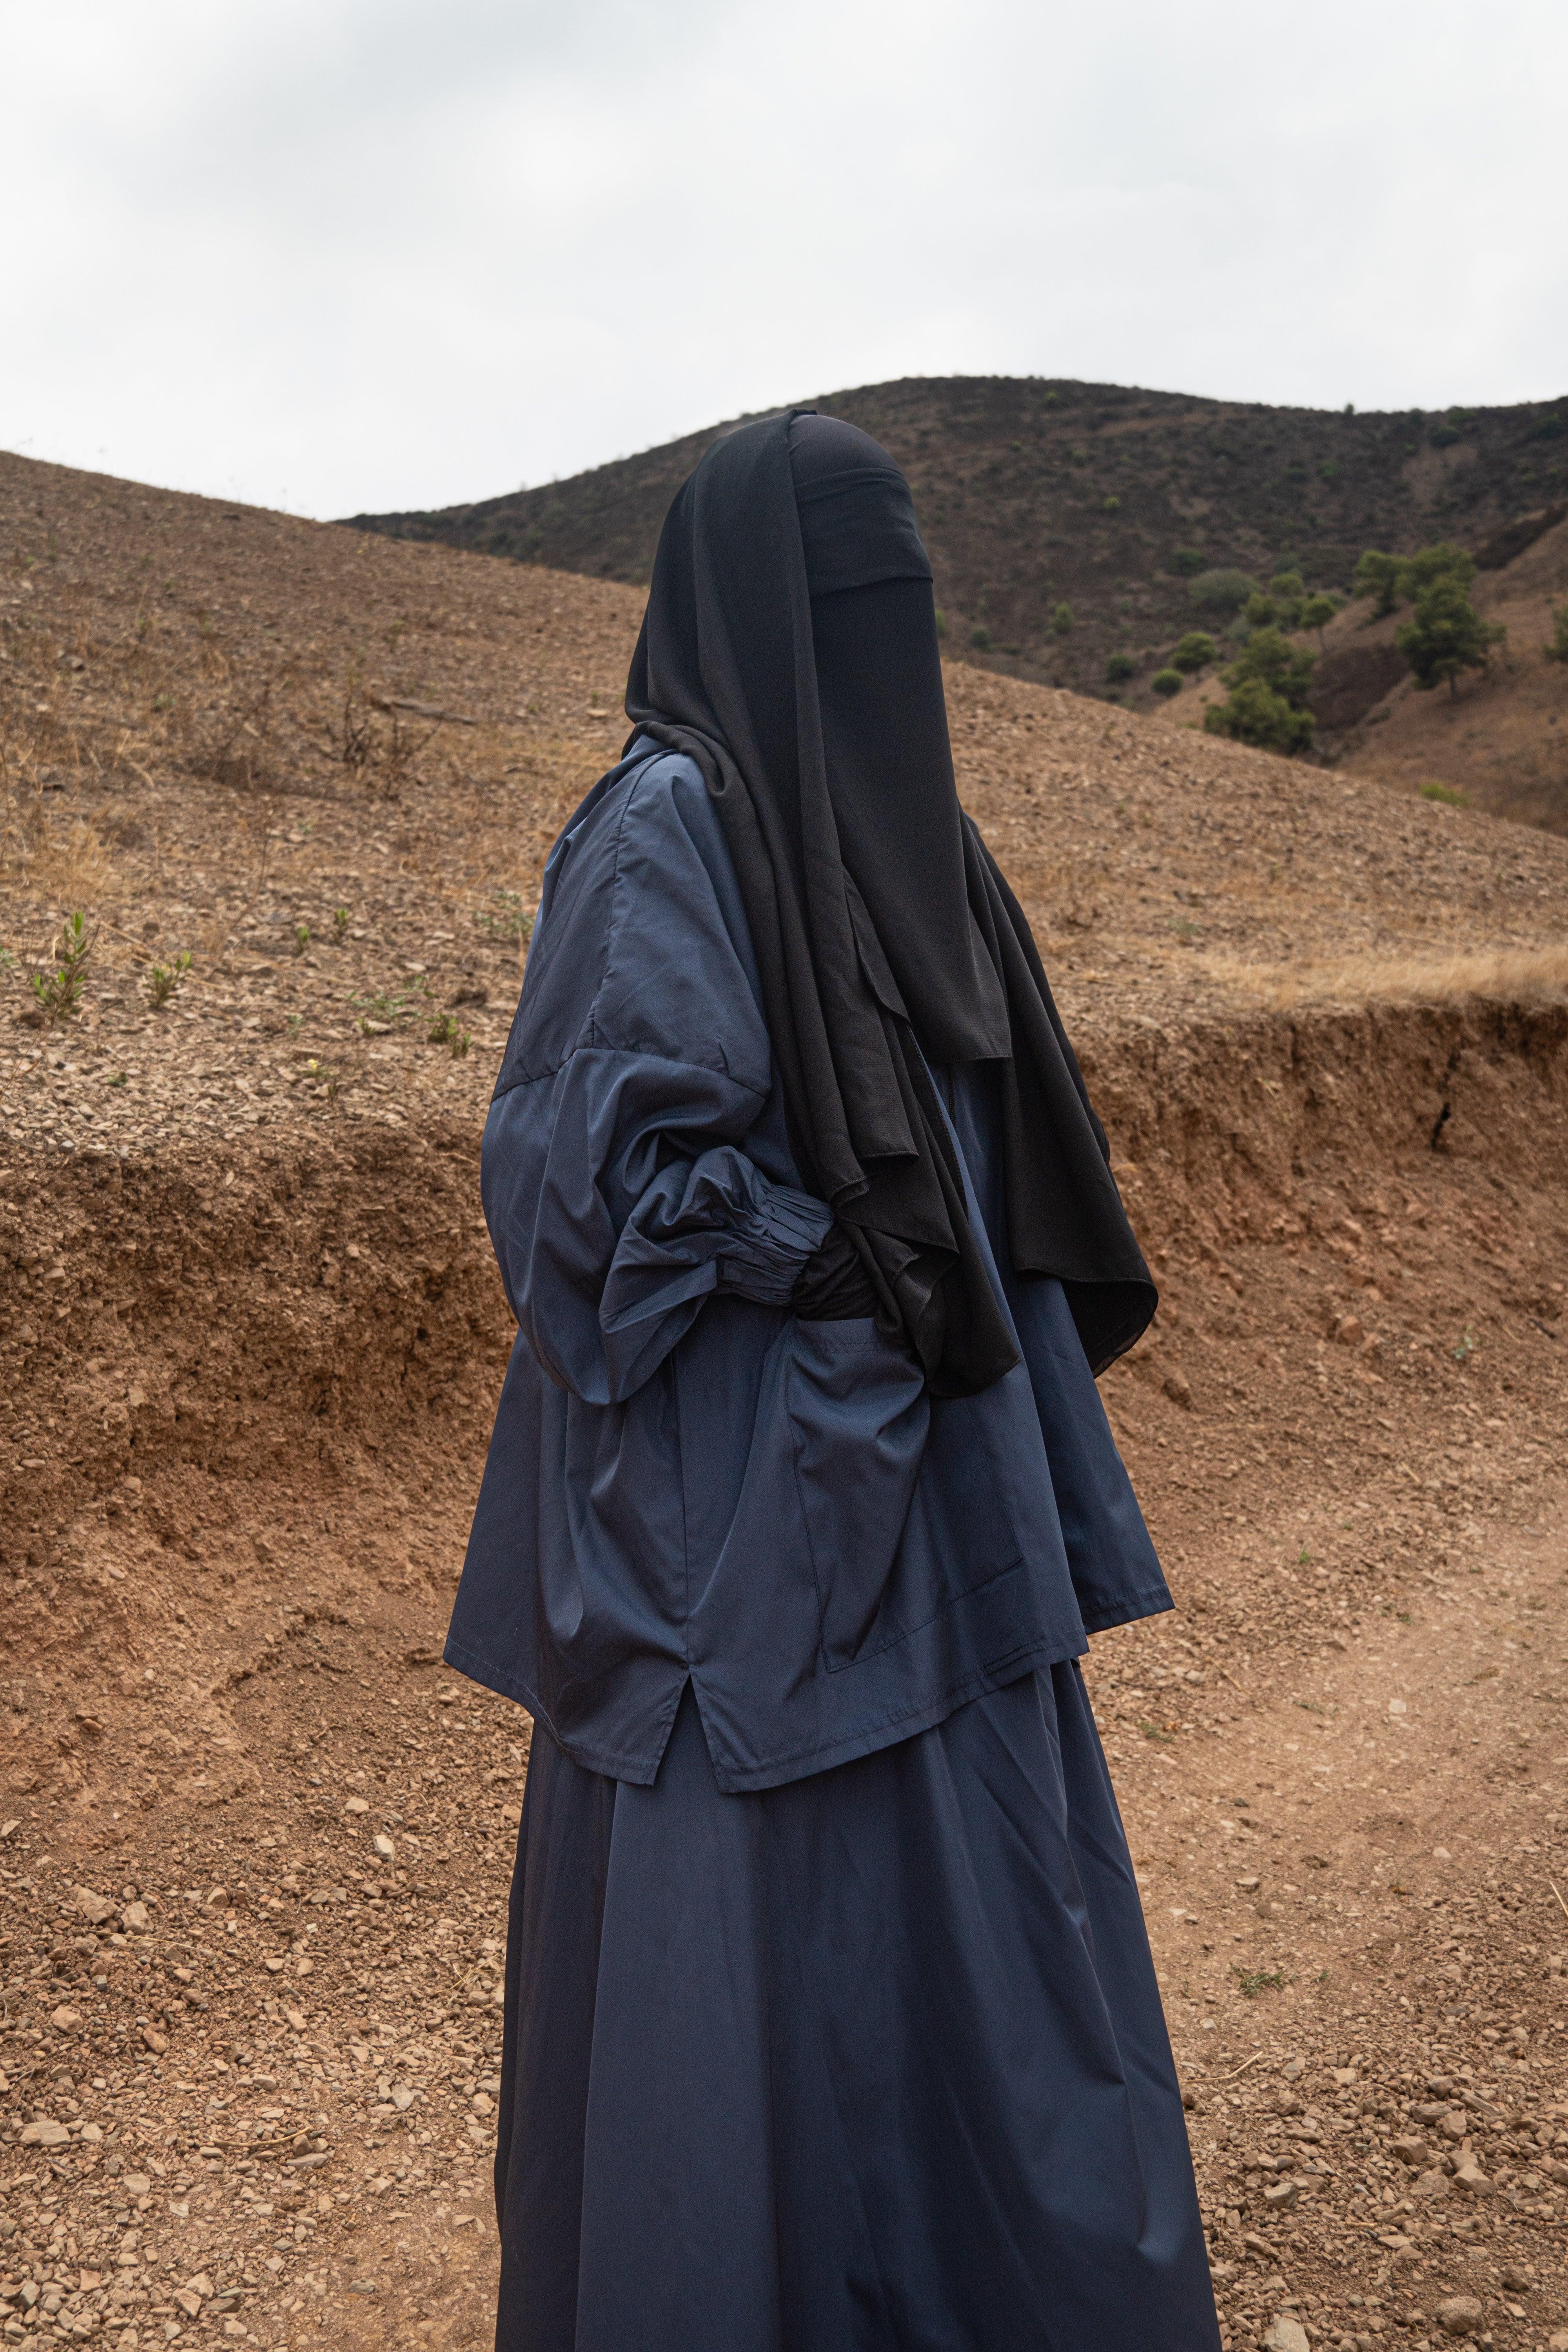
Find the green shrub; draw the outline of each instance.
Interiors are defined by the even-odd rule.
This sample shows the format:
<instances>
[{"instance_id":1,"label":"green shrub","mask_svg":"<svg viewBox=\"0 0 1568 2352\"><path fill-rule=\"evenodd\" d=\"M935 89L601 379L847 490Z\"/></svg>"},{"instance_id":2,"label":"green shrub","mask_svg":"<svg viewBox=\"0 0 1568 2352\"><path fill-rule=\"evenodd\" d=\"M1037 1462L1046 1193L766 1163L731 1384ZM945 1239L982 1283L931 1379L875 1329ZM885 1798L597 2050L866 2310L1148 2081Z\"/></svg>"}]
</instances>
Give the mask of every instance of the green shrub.
<instances>
[{"instance_id":1,"label":"green shrub","mask_svg":"<svg viewBox=\"0 0 1568 2352\"><path fill-rule=\"evenodd\" d=\"M1070 604L1064 600L1059 602L1054 606L1051 617L1051 625L1055 635L1063 635L1069 634L1074 625L1074 617Z\"/></svg>"},{"instance_id":2,"label":"green shrub","mask_svg":"<svg viewBox=\"0 0 1568 2352\"><path fill-rule=\"evenodd\" d=\"M1258 747L1290 754L1310 748L1314 724L1310 712L1296 710L1259 677L1243 677L1233 688L1226 703L1211 705L1205 710L1205 730Z\"/></svg>"},{"instance_id":3,"label":"green shrub","mask_svg":"<svg viewBox=\"0 0 1568 2352\"><path fill-rule=\"evenodd\" d=\"M1441 448L1453 445L1460 436L1458 427L1449 423L1442 423L1433 428L1427 437L1434 447Z\"/></svg>"},{"instance_id":4,"label":"green shrub","mask_svg":"<svg viewBox=\"0 0 1568 2352\"><path fill-rule=\"evenodd\" d=\"M1192 578L1204 572L1205 560L1201 550L1186 548L1175 551L1169 566L1171 572L1180 577Z\"/></svg>"},{"instance_id":5,"label":"green shrub","mask_svg":"<svg viewBox=\"0 0 1568 2352\"><path fill-rule=\"evenodd\" d=\"M1353 584L1357 597L1372 597L1375 600L1373 617L1383 617L1393 612L1400 600L1400 559L1384 551L1367 551L1360 558L1356 567Z\"/></svg>"},{"instance_id":6,"label":"green shrub","mask_svg":"<svg viewBox=\"0 0 1568 2352\"><path fill-rule=\"evenodd\" d=\"M1308 597L1300 604L1297 617L1297 625L1302 628L1316 630L1320 638L1320 644L1323 643L1322 632L1338 609L1332 596L1319 592Z\"/></svg>"},{"instance_id":7,"label":"green shrub","mask_svg":"<svg viewBox=\"0 0 1568 2352\"><path fill-rule=\"evenodd\" d=\"M1273 598L1261 592L1256 592L1248 598L1245 610L1245 618L1250 629L1271 627L1277 625L1280 617L1279 610Z\"/></svg>"},{"instance_id":8,"label":"green shrub","mask_svg":"<svg viewBox=\"0 0 1568 2352\"><path fill-rule=\"evenodd\" d=\"M1568 604L1552 609L1551 616L1553 631L1552 640L1543 649L1544 659L1568 666Z\"/></svg>"},{"instance_id":9,"label":"green shrub","mask_svg":"<svg viewBox=\"0 0 1568 2352\"><path fill-rule=\"evenodd\" d=\"M1313 656L1294 647L1279 629L1266 626L1253 632L1237 661L1226 672L1228 698L1205 709L1205 730L1287 754L1307 751L1312 742L1315 723L1306 700L1314 666Z\"/></svg>"},{"instance_id":10,"label":"green shrub","mask_svg":"<svg viewBox=\"0 0 1568 2352\"><path fill-rule=\"evenodd\" d=\"M970 630L969 642L970 646L976 650L986 651L991 649L993 639L987 627L982 624L977 624Z\"/></svg>"},{"instance_id":11,"label":"green shrub","mask_svg":"<svg viewBox=\"0 0 1568 2352\"><path fill-rule=\"evenodd\" d=\"M1256 584L1247 575L1237 570L1221 568L1200 572L1192 579L1190 592L1194 603L1203 609L1222 615L1234 614L1242 609L1256 591Z\"/></svg>"},{"instance_id":12,"label":"green shrub","mask_svg":"<svg viewBox=\"0 0 1568 2352\"><path fill-rule=\"evenodd\" d=\"M1462 590L1468 588L1477 571L1475 560L1468 551L1451 542L1437 542L1424 548L1399 564L1398 593L1402 600L1413 601L1439 580L1454 580Z\"/></svg>"},{"instance_id":13,"label":"green shrub","mask_svg":"<svg viewBox=\"0 0 1568 2352\"><path fill-rule=\"evenodd\" d=\"M1175 668L1167 667L1155 672L1150 682L1152 692L1163 698L1169 698L1181 691L1184 682L1183 674Z\"/></svg>"},{"instance_id":14,"label":"green shrub","mask_svg":"<svg viewBox=\"0 0 1568 2352\"><path fill-rule=\"evenodd\" d=\"M1456 807L1467 807L1470 805L1468 796L1461 791L1436 781L1431 781L1420 786L1420 796L1425 800Z\"/></svg>"},{"instance_id":15,"label":"green shrub","mask_svg":"<svg viewBox=\"0 0 1568 2352\"><path fill-rule=\"evenodd\" d=\"M1214 638L1205 632L1192 631L1184 635L1170 656L1170 665L1176 672L1196 674L1215 659L1215 647Z\"/></svg>"},{"instance_id":16,"label":"green shrub","mask_svg":"<svg viewBox=\"0 0 1568 2352\"><path fill-rule=\"evenodd\" d=\"M946 635L948 625L947 617L942 608L937 607L935 611L935 620L936 631L939 638Z\"/></svg>"},{"instance_id":17,"label":"green shrub","mask_svg":"<svg viewBox=\"0 0 1568 2352\"><path fill-rule=\"evenodd\" d=\"M1126 680L1134 675L1138 666L1134 657L1126 652L1119 651L1110 655L1107 659L1105 674L1108 682L1114 684Z\"/></svg>"},{"instance_id":18,"label":"green shrub","mask_svg":"<svg viewBox=\"0 0 1568 2352\"><path fill-rule=\"evenodd\" d=\"M1504 640L1506 629L1485 622L1470 602L1466 581L1454 572L1439 573L1415 595L1412 618L1396 632L1395 644L1408 663L1420 690L1433 690L1445 679L1456 696L1458 677L1466 670L1484 670L1489 667L1491 648Z\"/></svg>"},{"instance_id":19,"label":"green shrub","mask_svg":"<svg viewBox=\"0 0 1568 2352\"><path fill-rule=\"evenodd\" d=\"M1108 514L1113 514L1120 511L1121 500L1119 495L1112 494L1105 496L1101 503L1101 510Z\"/></svg>"}]
</instances>

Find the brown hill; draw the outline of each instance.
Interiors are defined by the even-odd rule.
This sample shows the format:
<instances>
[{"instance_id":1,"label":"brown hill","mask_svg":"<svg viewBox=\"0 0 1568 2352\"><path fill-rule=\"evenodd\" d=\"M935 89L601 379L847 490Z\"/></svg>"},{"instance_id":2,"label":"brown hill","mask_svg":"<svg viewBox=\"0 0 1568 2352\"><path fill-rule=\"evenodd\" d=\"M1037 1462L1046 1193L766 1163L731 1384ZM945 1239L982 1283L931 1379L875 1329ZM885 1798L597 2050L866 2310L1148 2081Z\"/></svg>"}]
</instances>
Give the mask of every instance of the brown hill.
<instances>
[{"instance_id":1,"label":"brown hill","mask_svg":"<svg viewBox=\"0 0 1568 2352\"><path fill-rule=\"evenodd\" d=\"M1181 633L1206 617L1185 566L1238 570L1264 581L1278 568L1299 563L1312 586L1348 589L1358 555L1369 546L1406 552L1435 538L1495 541L1523 513L1568 492L1568 401L1436 413L1355 414L1279 408L1061 380L955 377L901 381L817 396L809 404L873 432L910 476L955 651L967 654L974 629L987 634L994 666L1088 692L1105 689L1107 656L1127 651L1147 673ZM437 512L354 517L355 527L405 538L432 540L593 576L646 583L661 520L673 493L721 425L566 479ZM1072 626L1059 635L1052 617L1065 601Z\"/></svg>"},{"instance_id":2,"label":"brown hill","mask_svg":"<svg viewBox=\"0 0 1568 2352\"><path fill-rule=\"evenodd\" d=\"M496 2090L500 1937L530 1726L434 1663L510 1329L478 1213L477 1137L519 977L519 935L547 840L621 740L615 709L640 602L632 590L0 458L0 1592L9 1745L1 1762L0 2301L60 2333L234 2334L277 2345L479 2347L494 2258L483 2180ZM1470 2294L1498 2344L1539 2345L1568 2315L1555 2136L1566 2112L1558 1908L1542 1855L1563 1816L1564 1279L1568 1279L1568 843L975 668L949 674L962 787L1036 919L1164 1293L1159 1323L1104 1391L1178 1592L1179 1615L1097 1641L1090 1668L1165 1983L1229 2341L1255 2343L1288 2297L1318 2342L1436 2333L1439 2305ZM91 942L81 1010L37 1026L58 922L80 908Z\"/></svg>"}]
</instances>

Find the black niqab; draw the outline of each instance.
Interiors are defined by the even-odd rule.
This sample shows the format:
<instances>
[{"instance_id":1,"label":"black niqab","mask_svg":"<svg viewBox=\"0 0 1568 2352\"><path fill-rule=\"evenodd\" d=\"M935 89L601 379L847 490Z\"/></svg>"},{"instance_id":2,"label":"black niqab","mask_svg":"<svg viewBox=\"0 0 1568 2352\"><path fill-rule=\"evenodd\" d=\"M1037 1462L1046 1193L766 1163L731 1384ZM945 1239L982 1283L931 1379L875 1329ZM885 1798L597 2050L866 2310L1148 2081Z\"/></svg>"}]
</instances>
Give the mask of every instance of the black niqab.
<instances>
[{"instance_id":1,"label":"black niqab","mask_svg":"<svg viewBox=\"0 0 1568 2352\"><path fill-rule=\"evenodd\" d=\"M1058 1015L1026 918L956 798L930 572L905 478L876 442L844 423L800 412L742 428L713 446L671 504L626 698L635 731L690 753L701 769L727 834L748 919L802 1181L829 1202L854 1240L879 1302L879 1319L914 1346L934 1394L974 1393L1016 1364L1018 1354L967 1213L961 1164L929 1066L994 1062L1000 1072L1009 1250L1016 1272L1062 1279L1090 1361L1098 1372L1136 1339L1152 1316L1156 1294L1110 1173L1108 1149Z\"/></svg>"}]
</instances>

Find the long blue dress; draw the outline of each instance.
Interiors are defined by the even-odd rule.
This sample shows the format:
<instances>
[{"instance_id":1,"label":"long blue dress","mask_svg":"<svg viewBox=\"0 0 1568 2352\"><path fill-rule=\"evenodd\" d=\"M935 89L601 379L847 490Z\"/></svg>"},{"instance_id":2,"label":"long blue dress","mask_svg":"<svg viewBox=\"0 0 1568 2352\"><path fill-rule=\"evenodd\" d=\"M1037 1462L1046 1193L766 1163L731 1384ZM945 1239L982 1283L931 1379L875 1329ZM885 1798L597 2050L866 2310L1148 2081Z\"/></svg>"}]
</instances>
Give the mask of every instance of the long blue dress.
<instances>
[{"instance_id":1,"label":"long blue dress","mask_svg":"<svg viewBox=\"0 0 1568 2352\"><path fill-rule=\"evenodd\" d=\"M596 788L552 855L523 994L485 1137L485 1209L520 1324L447 1651L452 1664L524 1701L537 1721L511 1897L497 2189L502 2242L499 2352L1215 2352L1219 2342L1183 2114L1131 1863L1078 1664L1089 1631L1171 1605L1059 1285L992 1266L1023 1360L982 1396L933 1403L907 1356L868 1323L805 1324L789 1311L792 1283L828 1222L795 1180L733 871L692 763L642 745ZM994 1245L1005 1229L995 1111L984 1067L936 1072L969 1181L972 1219Z\"/></svg>"}]
</instances>

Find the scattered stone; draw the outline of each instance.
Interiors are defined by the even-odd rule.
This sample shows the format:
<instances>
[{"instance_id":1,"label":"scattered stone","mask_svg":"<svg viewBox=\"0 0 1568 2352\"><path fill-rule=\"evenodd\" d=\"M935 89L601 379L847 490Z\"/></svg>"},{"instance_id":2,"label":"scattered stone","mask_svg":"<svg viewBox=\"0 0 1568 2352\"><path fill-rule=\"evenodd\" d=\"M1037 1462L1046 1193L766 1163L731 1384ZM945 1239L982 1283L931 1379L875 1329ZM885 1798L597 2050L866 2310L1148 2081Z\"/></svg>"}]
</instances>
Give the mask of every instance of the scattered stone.
<instances>
[{"instance_id":1,"label":"scattered stone","mask_svg":"<svg viewBox=\"0 0 1568 2352\"><path fill-rule=\"evenodd\" d=\"M350 1797L346 1801L344 1811L351 1815L363 1815L369 1812L370 1808L368 1801L357 1795Z\"/></svg>"},{"instance_id":2,"label":"scattered stone","mask_svg":"<svg viewBox=\"0 0 1568 2352\"><path fill-rule=\"evenodd\" d=\"M1414 2170L1419 2170L1428 2163L1430 2153L1426 2141L1414 2136L1401 2136L1391 2142L1391 2153L1401 2162Z\"/></svg>"},{"instance_id":3,"label":"scattered stone","mask_svg":"<svg viewBox=\"0 0 1568 2352\"><path fill-rule=\"evenodd\" d=\"M1447 2334L1458 2337L1473 2336L1480 2331L1483 2316L1482 2306L1475 2297L1458 2295L1447 2299L1437 2305L1436 2315L1438 2324Z\"/></svg>"},{"instance_id":4,"label":"scattered stone","mask_svg":"<svg viewBox=\"0 0 1568 2352\"><path fill-rule=\"evenodd\" d=\"M1262 2200L1268 2209L1279 2210L1289 2210L1297 2203L1300 2192L1299 2183L1293 2179L1279 2179L1265 2189Z\"/></svg>"},{"instance_id":5,"label":"scattered stone","mask_svg":"<svg viewBox=\"0 0 1568 2352\"><path fill-rule=\"evenodd\" d=\"M71 2008L62 2005L55 2009L51 2013L49 2022L54 2031L62 2034L73 2033L79 2030L82 2021L80 2013Z\"/></svg>"},{"instance_id":6,"label":"scattered stone","mask_svg":"<svg viewBox=\"0 0 1568 2352\"><path fill-rule=\"evenodd\" d=\"M145 1932L149 1924L149 1915L146 1906L139 1899L124 1906L121 1915L122 1926L132 1932Z\"/></svg>"},{"instance_id":7,"label":"scattered stone","mask_svg":"<svg viewBox=\"0 0 1568 2352\"><path fill-rule=\"evenodd\" d=\"M58 2148L68 2145L71 2135L67 2126L52 2119L37 2119L25 2126L21 2135L22 2145L40 2147L47 2149Z\"/></svg>"},{"instance_id":8,"label":"scattered stone","mask_svg":"<svg viewBox=\"0 0 1568 2352\"><path fill-rule=\"evenodd\" d=\"M74 1890L73 1898L74 1905L91 1926L101 1926L115 1916L117 1907L112 1899L85 1886L79 1886Z\"/></svg>"},{"instance_id":9,"label":"scattered stone","mask_svg":"<svg viewBox=\"0 0 1568 2352\"><path fill-rule=\"evenodd\" d=\"M1173 1370L1166 1374L1163 1384L1164 1394L1173 1402L1184 1408L1190 1406L1192 1400L1191 1385L1180 1371Z\"/></svg>"},{"instance_id":10,"label":"scattered stone","mask_svg":"<svg viewBox=\"0 0 1568 2352\"><path fill-rule=\"evenodd\" d=\"M167 2052L169 2046L168 2036L151 2025L142 2028L142 2039L146 2047L154 2054L161 2055Z\"/></svg>"},{"instance_id":11,"label":"scattered stone","mask_svg":"<svg viewBox=\"0 0 1568 2352\"><path fill-rule=\"evenodd\" d=\"M1467 2194L1478 2198L1489 2196L1493 2192L1494 2183L1481 2169L1473 2155L1463 2158L1456 2166L1452 2178L1454 2186Z\"/></svg>"},{"instance_id":12,"label":"scattered stone","mask_svg":"<svg viewBox=\"0 0 1568 2352\"><path fill-rule=\"evenodd\" d=\"M373 1840L374 1850L378 1856L389 1863L395 1862L395 1854L393 1841L384 1833L377 1833Z\"/></svg>"},{"instance_id":13,"label":"scattered stone","mask_svg":"<svg viewBox=\"0 0 1568 2352\"><path fill-rule=\"evenodd\" d=\"M1280 2314L1274 2318L1263 2338L1265 2352L1310 2352L1310 2340L1305 2328L1300 2320L1289 2314Z\"/></svg>"}]
</instances>

